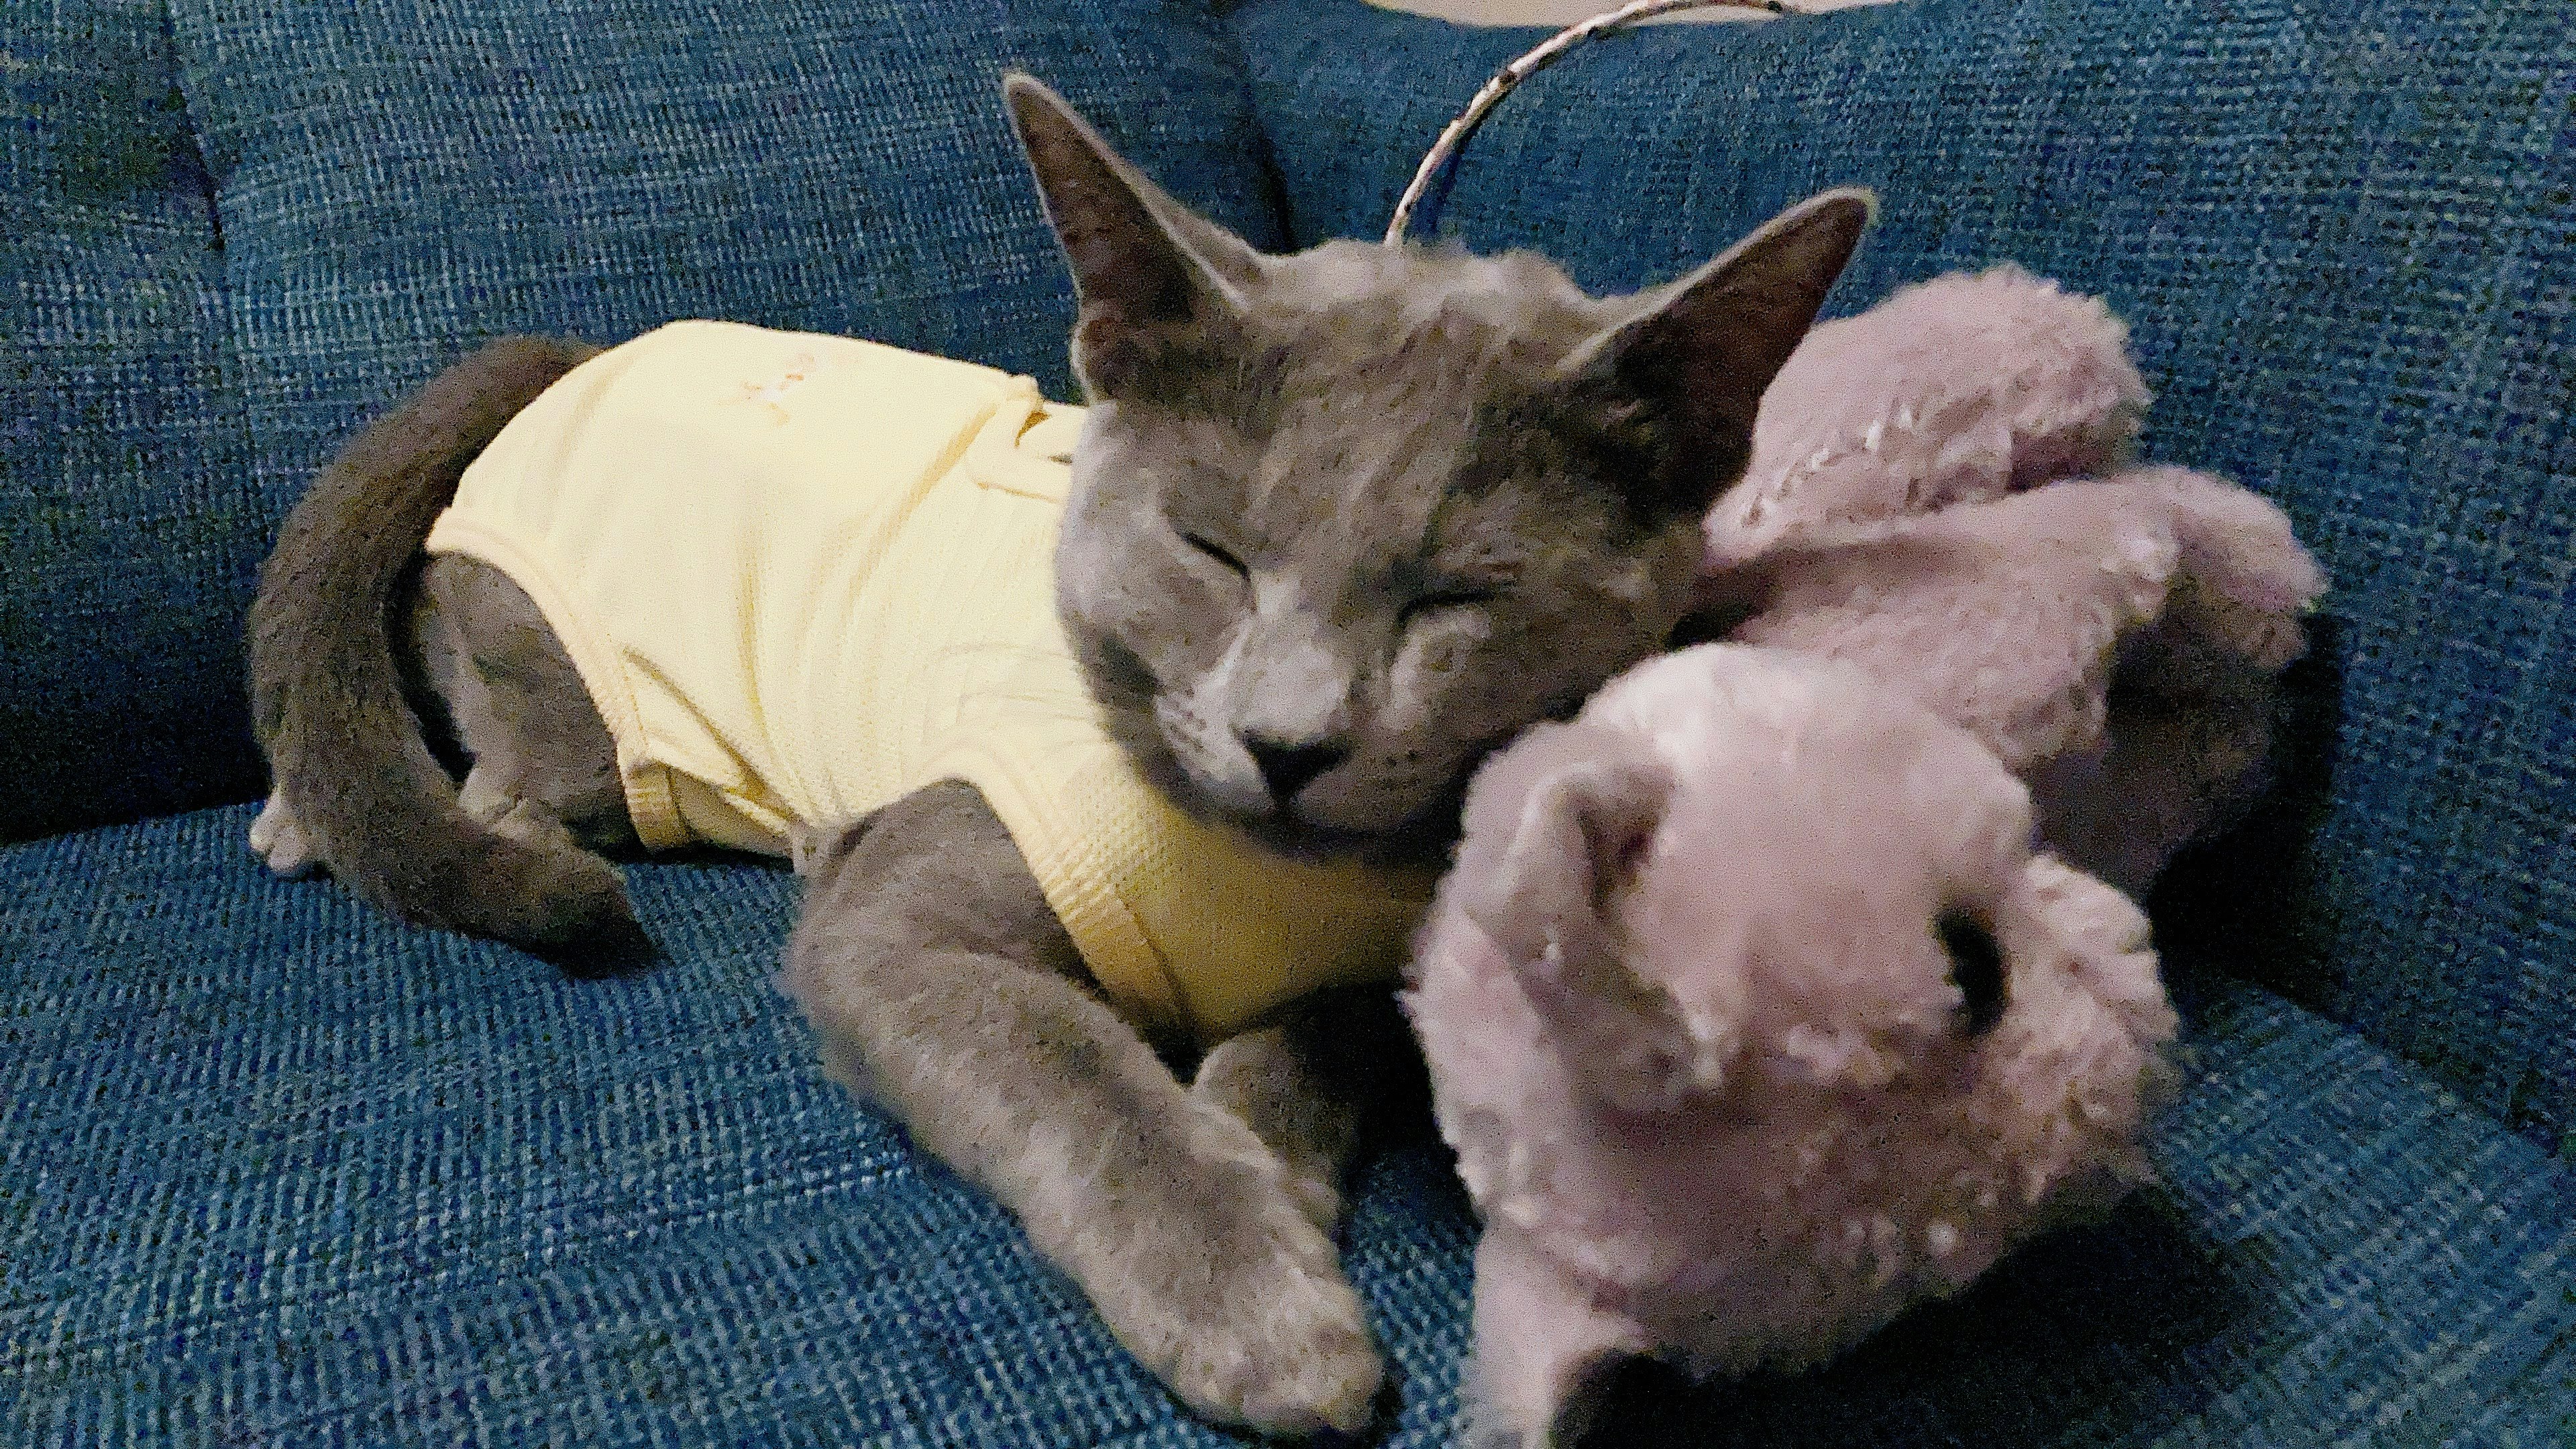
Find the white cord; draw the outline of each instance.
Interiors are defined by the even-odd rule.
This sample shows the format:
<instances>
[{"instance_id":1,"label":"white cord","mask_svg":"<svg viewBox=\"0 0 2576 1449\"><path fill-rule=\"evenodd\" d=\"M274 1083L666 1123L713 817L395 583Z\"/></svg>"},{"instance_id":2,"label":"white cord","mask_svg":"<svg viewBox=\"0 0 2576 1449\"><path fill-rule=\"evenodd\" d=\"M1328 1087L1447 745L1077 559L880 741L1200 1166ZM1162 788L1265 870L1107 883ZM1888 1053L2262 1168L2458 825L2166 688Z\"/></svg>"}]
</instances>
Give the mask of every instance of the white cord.
<instances>
[{"instance_id":1,"label":"white cord","mask_svg":"<svg viewBox=\"0 0 2576 1449\"><path fill-rule=\"evenodd\" d=\"M1780 0L1635 0L1621 8L1595 16L1564 30L1506 65L1477 92L1464 111L1442 131L1399 200L1384 240L1387 245L1401 244L1419 203L1433 179L1485 117L1518 84L1571 49L1603 33L1665 13L1696 8L1722 7L1743 8L1772 13L1802 13Z\"/></svg>"}]
</instances>

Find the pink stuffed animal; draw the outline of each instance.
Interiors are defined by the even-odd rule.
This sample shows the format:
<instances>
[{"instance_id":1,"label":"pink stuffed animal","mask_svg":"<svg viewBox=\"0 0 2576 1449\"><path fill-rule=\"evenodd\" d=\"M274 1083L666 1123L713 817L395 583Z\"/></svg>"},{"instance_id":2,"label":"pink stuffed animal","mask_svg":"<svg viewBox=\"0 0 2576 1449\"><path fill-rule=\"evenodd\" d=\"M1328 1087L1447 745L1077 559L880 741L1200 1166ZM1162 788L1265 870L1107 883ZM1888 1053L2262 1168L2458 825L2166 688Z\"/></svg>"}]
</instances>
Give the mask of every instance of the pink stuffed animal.
<instances>
[{"instance_id":1,"label":"pink stuffed animal","mask_svg":"<svg viewBox=\"0 0 2576 1449\"><path fill-rule=\"evenodd\" d=\"M1477 1425L1489 1441L1551 1443L1603 1360L1652 1353L1704 1374L1803 1365L1839 1352L1918 1300L1954 1291L2070 1209L2109 1202L2147 1173L2138 1143L2174 1028L2135 893L2180 845L2225 822L2260 786L2275 675L2301 648L2299 618L2323 582L2277 509L2241 489L2175 468L2057 481L2121 466L2146 398L2108 311L2009 268L1915 287L1863 316L1819 328L1766 395L1747 480L1710 517L1711 606L1731 618L1730 641L1644 663L1604 689L1572 724L1538 729L1490 760L1470 791L1460 855L1421 936L1407 1005L1431 1068L1439 1119L1487 1226L1477 1261Z\"/></svg>"},{"instance_id":2,"label":"pink stuffed animal","mask_svg":"<svg viewBox=\"0 0 2576 1449\"><path fill-rule=\"evenodd\" d=\"M2160 467L2050 487L1919 516L1789 536L1742 565L1724 582L1741 616L1728 638L1850 661L1974 734L2035 789L2042 838L2072 862L2141 897L2175 850L2233 824L2266 783L2277 674L2304 650L2302 619L2324 582L2277 507L2245 490L2187 470Z\"/></svg>"},{"instance_id":3,"label":"pink stuffed animal","mask_svg":"<svg viewBox=\"0 0 2576 1449\"><path fill-rule=\"evenodd\" d=\"M2006 266L1909 287L1868 312L1816 328L1764 396L1747 477L1711 510L1705 607L1732 622L1725 637L1851 660L1971 731L2035 786L2043 836L2069 860L2140 896L2176 849L2232 824L2265 784L2276 677L2304 648L2303 618L2325 581L2275 505L2234 485L2175 467L2122 470L2149 395L2125 353L2125 329L2102 304Z\"/></svg>"},{"instance_id":4,"label":"pink stuffed animal","mask_svg":"<svg viewBox=\"0 0 2576 1449\"><path fill-rule=\"evenodd\" d=\"M1422 936L1407 1006L1432 1072L1439 1120L1486 1227L1475 1258L1476 1425L1484 1443L1550 1444L1591 1372L1618 1357L1657 1354L1702 1374L1805 1365L1844 1349L1916 1301L1957 1290L2067 1207L2111 1200L2147 1172L2135 1142L2174 1027L2139 910L2118 892L2034 850L2030 793L1977 739L1849 666L1785 650L1713 644L1650 660L1604 688L1570 725L1542 726L1490 761L1470 790L1462 850Z\"/></svg>"},{"instance_id":5,"label":"pink stuffed animal","mask_svg":"<svg viewBox=\"0 0 2576 1449\"><path fill-rule=\"evenodd\" d=\"M1899 291L1867 313L1818 325L1775 378L1765 395L1745 476L1710 511L1708 565L1713 575L1740 565L1783 536L1989 499L2062 478L2104 475L2127 460L2151 397L2125 351L2127 328L2096 298L2073 296L2009 263L1978 274L1950 274Z\"/></svg>"}]
</instances>

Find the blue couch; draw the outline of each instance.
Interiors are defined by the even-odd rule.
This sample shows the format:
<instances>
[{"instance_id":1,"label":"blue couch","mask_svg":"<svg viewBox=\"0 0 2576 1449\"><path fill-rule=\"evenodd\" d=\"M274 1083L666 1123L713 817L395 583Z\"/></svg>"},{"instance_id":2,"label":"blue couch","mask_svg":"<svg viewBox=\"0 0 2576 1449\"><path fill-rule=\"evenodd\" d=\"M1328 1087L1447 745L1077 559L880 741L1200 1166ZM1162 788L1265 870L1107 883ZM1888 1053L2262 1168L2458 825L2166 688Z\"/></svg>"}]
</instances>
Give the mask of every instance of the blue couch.
<instances>
[{"instance_id":1,"label":"blue couch","mask_svg":"<svg viewBox=\"0 0 2576 1449\"><path fill-rule=\"evenodd\" d=\"M268 881L241 844L260 776L244 723L238 634L257 559L309 470L363 417L491 333L544 329L606 341L690 313L861 334L1029 370L1062 395L1068 288L1001 123L995 77L1015 64L1055 81L1172 189L1269 247L1378 231L1419 150L1490 69L1532 41L1322 0L1261 0L1223 16L1184 0L289 0L0 0L0 782L0 1361L0 1445L776 1444L1165 1446L1235 1442L1178 1412L996 1210L819 1075L806 1027L768 983L797 892L781 871L718 858L637 867L638 907L673 959L649 975L575 982L514 951L396 925L327 886ZM1602 1443L1773 1445L2567 1445L2576 1430L2576 60L2576 8L2561 0L1911 0L1823 19L1644 31L1598 46L1515 95L1458 168L1441 225L1474 247L1540 246L1597 288L1669 277L1794 197L1835 182L1877 185L1887 212L1833 305L1849 312L1905 281L2005 257L2113 299L2158 393L2148 450L2233 475L2282 502L2335 576L2291 697L2281 791L2257 822L2179 868L2154 905L2191 1036L2190 1085L2158 1138L2163 1184L1813 1375L1691 1391L1647 1373L1624 1385ZM1455 1435L1472 1225L1417 1100L1386 1110L1357 1174L1347 1256L1394 1366L1383 1442L1435 1446Z\"/></svg>"}]
</instances>

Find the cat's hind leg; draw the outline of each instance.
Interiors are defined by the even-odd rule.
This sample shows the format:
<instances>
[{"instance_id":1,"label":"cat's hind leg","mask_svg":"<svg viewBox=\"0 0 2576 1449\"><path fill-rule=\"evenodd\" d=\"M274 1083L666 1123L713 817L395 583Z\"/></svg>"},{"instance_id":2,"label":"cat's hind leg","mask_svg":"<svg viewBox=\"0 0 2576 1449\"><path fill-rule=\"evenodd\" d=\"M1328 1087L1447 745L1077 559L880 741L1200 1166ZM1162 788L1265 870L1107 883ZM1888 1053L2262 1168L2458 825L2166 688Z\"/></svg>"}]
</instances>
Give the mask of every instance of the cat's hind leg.
<instances>
[{"instance_id":1,"label":"cat's hind leg","mask_svg":"<svg viewBox=\"0 0 2576 1449\"><path fill-rule=\"evenodd\" d=\"M530 597L500 570L467 556L441 555L428 560L422 571L410 624L421 680L441 704L470 763L458 801L475 820L522 842L611 851L632 849L638 844L627 812L612 739L572 660Z\"/></svg>"},{"instance_id":2,"label":"cat's hind leg","mask_svg":"<svg viewBox=\"0 0 2576 1449\"><path fill-rule=\"evenodd\" d=\"M1200 1413L1284 1435L1364 1425L1383 1374L1356 1297L1341 1275L1332 1243L1289 1187L1284 1167L1235 1113L1184 1089L1140 1034L1084 985L1078 957L1006 830L972 788L948 783L907 796L816 851L782 983L818 1028L832 1072L903 1119L917 1142L989 1191L1018 1217L1033 1244L1081 1285L1115 1337Z\"/></svg>"},{"instance_id":3,"label":"cat's hind leg","mask_svg":"<svg viewBox=\"0 0 2576 1449\"><path fill-rule=\"evenodd\" d=\"M260 856L271 872L280 878L295 879L311 875L323 865L314 847L294 818L281 787L272 790L249 828L248 841L253 852Z\"/></svg>"},{"instance_id":4,"label":"cat's hind leg","mask_svg":"<svg viewBox=\"0 0 2576 1449\"><path fill-rule=\"evenodd\" d=\"M441 555L423 564L396 642L407 701L471 758L457 801L472 819L522 843L590 851L632 848L637 842L625 805L612 740L568 655L529 596L499 570L469 557ZM294 815L283 788L274 789L249 829L249 844L274 874L288 879L309 875L327 865Z\"/></svg>"}]
</instances>

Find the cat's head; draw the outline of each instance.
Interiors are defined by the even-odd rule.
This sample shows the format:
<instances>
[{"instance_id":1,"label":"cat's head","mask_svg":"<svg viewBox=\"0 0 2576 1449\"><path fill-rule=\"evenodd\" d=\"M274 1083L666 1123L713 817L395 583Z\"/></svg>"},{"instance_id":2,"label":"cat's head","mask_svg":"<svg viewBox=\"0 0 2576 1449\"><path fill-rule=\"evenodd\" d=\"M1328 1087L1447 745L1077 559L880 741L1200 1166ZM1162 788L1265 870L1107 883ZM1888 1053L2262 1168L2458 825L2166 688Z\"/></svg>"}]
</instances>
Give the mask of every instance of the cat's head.
<instances>
[{"instance_id":1,"label":"cat's head","mask_svg":"<svg viewBox=\"0 0 2576 1449\"><path fill-rule=\"evenodd\" d=\"M1059 612L1113 734L1177 803L1291 849L1411 853L1447 840L1466 779L1483 755L1535 721L1568 714L1610 676L1665 644L1690 603L1707 508L1743 471L1757 404L1851 254L1872 210L1865 192L1831 192L1794 208L1680 282L1632 296L1592 298L1541 257L1333 241L1294 256L1265 255L1171 199L1117 156L1062 100L1034 81L1013 76L1006 96L1079 294L1072 357L1091 405L1057 557Z\"/></svg>"}]
</instances>

